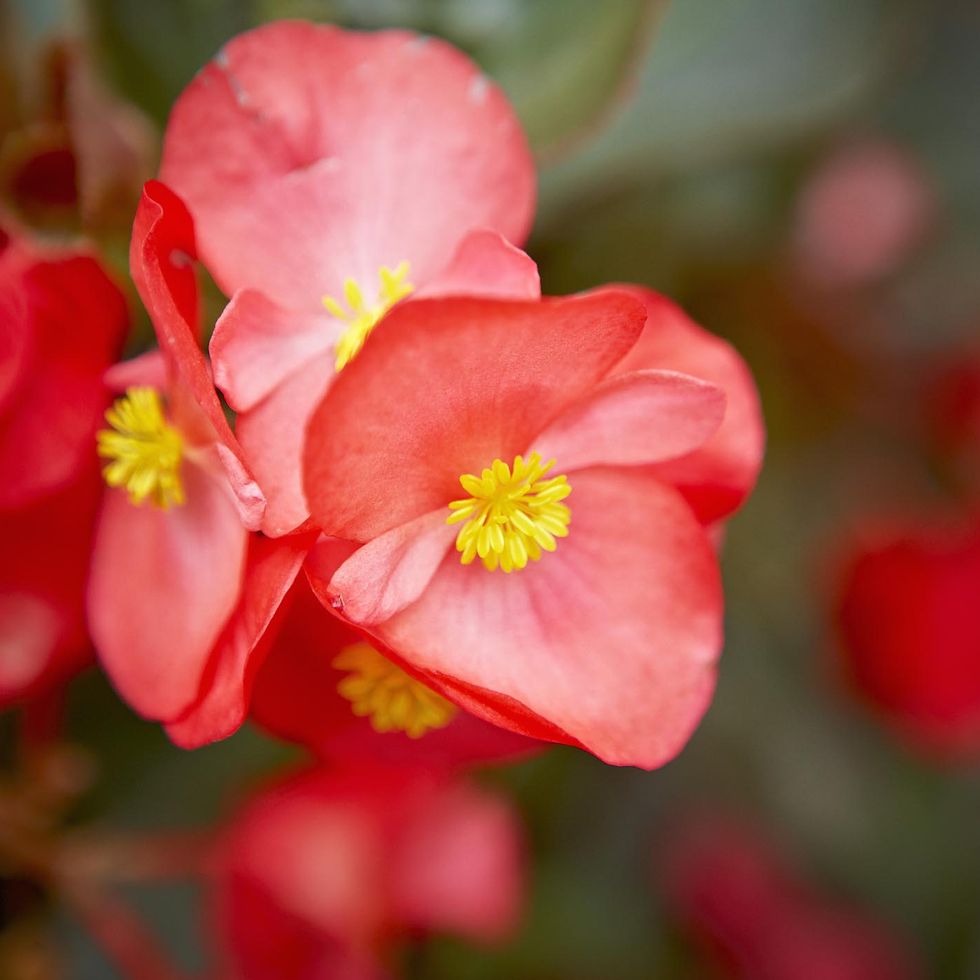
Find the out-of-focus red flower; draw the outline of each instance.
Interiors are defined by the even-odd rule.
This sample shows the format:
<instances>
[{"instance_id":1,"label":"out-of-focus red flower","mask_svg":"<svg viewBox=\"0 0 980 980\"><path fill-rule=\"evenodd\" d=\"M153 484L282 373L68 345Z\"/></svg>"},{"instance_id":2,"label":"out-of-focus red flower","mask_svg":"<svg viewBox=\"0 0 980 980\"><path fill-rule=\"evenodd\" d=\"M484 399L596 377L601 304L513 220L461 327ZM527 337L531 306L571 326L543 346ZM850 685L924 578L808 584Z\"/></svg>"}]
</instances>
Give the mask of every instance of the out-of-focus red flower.
<instances>
[{"instance_id":1,"label":"out-of-focus red flower","mask_svg":"<svg viewBox=\"0 0 980 980\"><path fill-rule=\"evenodd\" d=\"M84 622L84 591L99 485L93 450L94 436L109 395L101 377L120 349L128 321L125 299L94 256L85 250L43 248L19 234L9 235L0 229L0 474L0 706L33 694L79 669L91 655Z\"/></svg>"},{"instance_id":2,"label":"out-of-focus red flower","mask_svg":"<svg viewBox=\"0 0 980 980\"><path fill-rule=\"evenodd\" d=\"M481 942L502 939L516 924L522 897L522 845L517 819L504 801L464 783L402 767L397 769L315 770L295 776L264 792L248 804L226 830L217 858L213 901L214 919L229 975L237 980L310 980L316 976L363 980L386 977L385 956L399 939L410 935L447 931Z\"/></svg>"},{"instance_id":3,"label":"out-of-focus red flower","mask_svg":"<svg viewBox=\"0 0 980 980\"><path fill-rule=\"evenodd\" d=\"M161 185L148 185L136 220L131 257L132 273L156 329L160 350L113 368L111 384L127 393L116 402L98 439L108 484L94 549L88 606L93 638L105 669L126 700L144 716L166 722L175 741L191 746L230 734L244 719L252 677L268 626L301 565L310 540L301 537L275 542L246 532L260 523L265 501L241 460L241 453L213 389L208 365L198 345L198 300L194 266L195 249L191 217Z\"/></svg>"},{"instance_id":4,"label":"out-of-focus red flower","mask_svg":"<svg viewBox=\"0 0 980 980\"><path fill-rule=\"evenodd\" d=\"M807 277L827 286L854 286L885 276L896 268L922 240L934 217L935 203L929 182L916 162L901 148L880 140L868 139L841 147L824 160L804 188L798 207L796 238L799 265Z\"/></svg>"},{"instance_id":5,"label":"out-of-focus red flower","mask_svg":"<svg viewBox=\"0 0 980 980\"><path fill-rule=\"evenodd\" d=\"M272 648L257 675L252 700L252 717L271 732L309 746L320 758L340 764L375 760L395 764L406 761L444 768L514 757L534 751L540 744L490 724L459 709L387 659L342 620L326 611L303 580L293 585L289 608Z\"/></svg>"},{"instance_id":6,"label":"out-of-focus red flower","mask_svg":"<svg viewBox=\"0 0 980 980\"><path fill-rule=\"evenodd\" d=\"M656 863L656 878L672 916L696 944L720 975L737 980L911 980L922 975L915 957L903 940L866 911L821 893L803 878L758 831L718 817L690 819L667 838Z\"/></svg>"},{"instance_id":7,"label":"out-of-focus red flower","mask_svg":"<svg viewBox=\"0 0 980 980\"><path fill-rule=\"evenodd\" d=\"M851 546L842 568L835 610L845 671L856 690L912 742L945 755L976 757L980 747L980 603L976 602L980 579L980 524L975 519L955 524L927 521L866 531Z\"/></svg>"},{"instance_id":8,"label":"out-of-focus red flower","mask_svg":"<svg viewBox=\"0 0 980 980\"><path fill-rule=\"evenodd\" d=\"M236 432L269 503L262 529L273 536L293 530L308 517L299 470L305 423L336 372L352 359L385 311L408 295L471 294L535 298L539 289L535 264L507 241L522 242L531 222L535 193L534 165L518 121L501 92L462 54L443 42L400 31L351 34L330 26L293 21L266 25L235 38L203 69L175 105L166 134L160 178L185 200L196 224L202 260L232 301L217 325L210 347L217 383L238 415Z\"/></svg>"},{"instance_id":9,"label":"out-of-focus red flower","mask_svg":"<svg viewBox=\"0 0 980 980\"><path fill-rule=\"evenodd\" d=\"M668 369L673 344L684 350L681 368L710 361L712 347L695 328L651 297L650 331L664 330L663 348L653 338L638 351L650 307L623 290L607 289L568 299L533 302L452 299L420 300L392 309L358 358L342 371L311 419L307 434L305 485L313 521L327 534L362 544L339 568L318 569L312 555L311 578L323 601L352 623L376 636L398 664L474 714L532 737L580 745L609 762L654 767L674 757L710 702L721 637L721 597L715 552L690 500L711 520L735 506L754 477L761 451L761 426L750 382L730 350L713 349L712 375L734 387L739 421L735 431L721 430L727 401L721 387ZM625 360L634 351L641 370Z\"/></svg>"}]
</instances>

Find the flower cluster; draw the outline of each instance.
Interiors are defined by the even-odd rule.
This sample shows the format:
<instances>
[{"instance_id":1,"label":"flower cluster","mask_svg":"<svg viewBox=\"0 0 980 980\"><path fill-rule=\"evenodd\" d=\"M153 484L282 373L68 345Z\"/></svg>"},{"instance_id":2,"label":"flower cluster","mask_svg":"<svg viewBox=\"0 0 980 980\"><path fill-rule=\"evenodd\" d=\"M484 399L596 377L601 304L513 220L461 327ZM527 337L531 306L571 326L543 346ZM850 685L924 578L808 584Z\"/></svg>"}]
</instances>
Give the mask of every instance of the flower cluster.
<instances>
[{"instance_id":1,"label":"flower cluster","mask_svg":"<svg viewBox=\"0 0 980 980\"><path fill-rule=\"evenodd\" d=\"M114 368L108 378L119 394L97 443L108 485L93 556L88 612L100 660L121 694L144 716L163 722L174 742L193 747L231 734L253 708L259 721L335 757L357 732L383 755L471 759L528 750L536 739L582 746L609 762L653 768L676 756L710 702L721 643L721 593L714 542L721 523L746 498L761 462L762 430L753 382L738 355L647 288L618 285L564 298L542 298L534 261L519 249L532 220L536 178L524 135L503 95L463 56L443 43L395 31L362 36L299 21L263 26L230 42L182 93L165 133L160 177L143 191L132 240L131 271L157 333L160 350ZM230 299L202 351L194 264L199 260Z\"/></svg>"}]
</instances>

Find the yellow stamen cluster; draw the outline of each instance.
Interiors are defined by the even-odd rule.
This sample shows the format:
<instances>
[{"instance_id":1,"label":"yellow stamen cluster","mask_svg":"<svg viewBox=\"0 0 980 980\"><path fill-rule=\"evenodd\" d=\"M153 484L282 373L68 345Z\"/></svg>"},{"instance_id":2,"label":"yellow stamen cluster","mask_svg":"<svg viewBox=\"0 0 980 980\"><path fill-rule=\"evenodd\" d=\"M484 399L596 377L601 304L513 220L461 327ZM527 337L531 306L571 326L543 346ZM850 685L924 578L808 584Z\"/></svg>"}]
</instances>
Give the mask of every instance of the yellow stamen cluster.
<instances>
[{"instance_id":1,"label":"yellow stamen cluster","mask_svg":"<svg viewBox=\"0 0 980 980\"><path fill-rule=\"evenodd\" d=\"M344 295L346 307L331 296L325 296L322 301L329 314L349 324L336 346L335 370L340 371L359 353L371 331L392 306L413 291L414 287L407 279L410 267L408 261L403 261L393 270L383 265L379 271L380 286L377 301L372 306L366 303L361 288L353 278L347 278L344 283Z\"/></svg>"},{"instance_id":2,"label":"yellow stamen cluster","mask_svg":"<svg viewBox=\"0 0 980 980\"><path fill-rule=\"evenodd\" d=\"M556 550L556 538L567 536L571 512L562 502L572 491L564 475L542 480L555 461L542 463L539 454L533 452L526 461L518 454L511 468L499 458L479 476L465 474L460 477L461 486L472 496L450 502L449 525L465 521L455 541L463 564L471 564L478 555L488 570L502 569L506 573L526 567L528 560L537 561L543 552Z\"/></svg>"},{"instance_id":3,"label":"yellow stamen cluster","mask_svg":"<svg viewBox=\"0 0 980 980\"><path fill-rule=\"evenodd\" d=\"M156 506L163 508L183 504L185 499L180 473L183 445L180 433L166 421L158 392L152 387L132 387L107 410L105 418L111 428L97 432L97 450L100 457L110 460L102 472L106 482L112 488L122 487L127 491L131 502L137 505L148 499Z\"/></svg>"},{"instance_id":4,"label":"yellow stamen cluster","mask_svg":"<svg viewBox=\"0 0 980 980\"><path fill-rule=\"evenodd\" d=\"M428 731L447 726L458 710L454 705L426 686L413 678L366 643L358 643L343 650L331 663L335 668L351 672L337 685L338 692L351 703L353 714L369 718L372 726L378 733L405 732L412 738L419 738Z\"/></svg>"}]
</instances>

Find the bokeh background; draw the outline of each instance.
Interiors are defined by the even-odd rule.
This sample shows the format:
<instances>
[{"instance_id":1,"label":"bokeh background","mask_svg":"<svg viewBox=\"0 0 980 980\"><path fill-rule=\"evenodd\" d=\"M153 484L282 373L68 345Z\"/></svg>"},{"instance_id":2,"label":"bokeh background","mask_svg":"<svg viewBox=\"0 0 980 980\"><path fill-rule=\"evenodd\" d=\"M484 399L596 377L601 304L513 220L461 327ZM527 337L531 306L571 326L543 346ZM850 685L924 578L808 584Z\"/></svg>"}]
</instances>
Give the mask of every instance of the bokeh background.
<instances>
[{"instance_id":1,"label":"bokeh background","mask_svg":"<svg viewBox=\"0 0 980 980\"><path fill-rule=\"evenodd\" d=\"M732 341L751 365L761 391L770 438L766 464L755 496L731 523L724 547L728 634L715 704L682 756L657 773L615 769L568 747L478 777L513 798L527 827L529 896L521 927L510 941L492 950L434 937L406 949L405 975L434 980L630 980L709 976L701 947L684 921L668 867L692 821L704 815L748 828L830 906L860 910L894 936L919 976L955 980L980 977L980 753L947 759L902 735L847 684L834 614L843 557L865 528L885 515L971 514L978 438L951 458L934 395L949 371L977 360L980 325L980 10L972 0L296 0L19 0L0 4L0 173L6 205L49 234L78 232L78 209L41 192L71 183L53 154L48 171L25 173L21 166L51 134L52 40L71 40L111 92L140 111L138 147L111 204L83 220L122 275L138 179L153 173L156 139L176 94L232 34L269 19L299 16L367 29L402 25L445 37L466 50L511 96L540 161L540 207L530 246L547 293L565 293L616 280L649 284L678 300L702 325ZM91 670L69 692L69 738L92 754L93 782L70 819L97 827L169 832L211 825L264 776L300 755L248 727L222 744L185 754L118 702L105 680ZM128 896L186 970L204 969L199 889L190 882L131 888ZM67 977L91 980L116 975L80 929L54 905L51 920ZM24 902L24 883L6 881L0 893L0 952ZM0 719L5 764L11 761L12 720ZM143 319L131 345L145 344L149 327Z\"/></svg>"}]
</instances>

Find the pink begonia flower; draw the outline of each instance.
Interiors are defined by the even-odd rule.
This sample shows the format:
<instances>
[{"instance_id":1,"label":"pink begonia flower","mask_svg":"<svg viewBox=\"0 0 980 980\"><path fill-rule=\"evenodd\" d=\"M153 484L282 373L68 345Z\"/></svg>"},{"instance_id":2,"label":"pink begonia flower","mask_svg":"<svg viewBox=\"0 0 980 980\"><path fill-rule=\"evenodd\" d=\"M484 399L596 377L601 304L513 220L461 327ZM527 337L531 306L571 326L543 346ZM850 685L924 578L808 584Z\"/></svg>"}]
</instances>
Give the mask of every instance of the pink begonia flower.
<instances>
[{"instance_id":1,"label":"pink begonia flower","mask_svg":"<svg viewBox=\"0 0 980 980\"><path fill-rule=\"evenodd\" d=\"M305 460L305 487L313 521L324 533L362 545L338 568L312 554L308 568L320 598L338 614L375 637L397 665L472 713L525 735L583 746L608 762L654 768L678 753L710 702L721 643L721 591L716 557L704 524L730 511L754 479L761 451L761 425L749 378L727 347L713 347L670 306L651 316L649 330L666 334L662 350L644 334L649 308L626 290L604 289L577 297L530 302L454 299L417 300L392 309L357 359L341 372L309 422ZM667 368L675 356L685 366L715 362L709 371L734 391L736 428L723 428L727 394L717 385ZM627 358L634 350L644 367L635 371Z\"/></svg>"},{"instance_id":2,"label":"pink begonia flower","mask_svg":"<svg viewBox=\"0 0 980 980\"><path fill-rule=\"evenodd\" d=\"M543 744L485 722L460 709L400 669L365 638L340 619L324 609L303 579L296 581L289 597L290 604L273 644L255 679L251 717L267 730L281 737L307 745L320 759L338 764L378 761L393 764L407 762L446 769L528 755Z\"/></svg>"},{"instance_id":3,"label":"pink begonia flower","mask_svg":"<svg viewBox=\"0 0 980 980\"><path fill-rule=\"evenodd\" d=\"M89 662L92 652L85 625L83 600L100 483L92 451L94 436L109 397L102 375L119 353L129 320L124 296L94 256L81 248L44 248L11 228L12 236L0 229L0 474L0 707L32 697L58 684Z\"/></svg>"},{"instance_id":4,"label":"pink begonia flower","mask_svg":"<svg viewBox=\"0 0 980 980\"><path fill-rule=\"evenodd\" d=\"M891 930L868 911L822 893L800 875L759 828L744 826L732 819L688 814L665 839L655 866L655 881L662 888L670 913L699 946L712 968L711 976L739 980L916 980L924 974L905 938Z\"/></svg>"},{"instance_id":5,"label":"pink begonia flower","mask_svg":"<svg viewBox=\"0 0 980 980\"><path fill-rule=\"evenodd\" d=\"M231 301L218 323L210 346L216 382L237 415L236 436L269 503L261 529L273 536L294 530L308 518L299 469L305 423L337 371L356 356L364 339L388 308L405 297L453 293L536 298L540 289L535 264L509 242L521 243L531 223L535 194L534 168L525 137L503 94L463 55L444 42L397 30L365 34L297 21L265 25L231 40L191 83L174 106L165 137L160 179L184 199L195 221L202 261Z\"/></svg>"},{"instance_id":6,"label":"pink begonia flower","mask_svg":"<svg viewBox=\"0 0 980 980\"><path fill-rule=\"evenodd\" d=\"M257 795L233 820L219 843L211 905L215 936L228 974L245 980L305 980L316 977L380 980L393 975L386 967L395 943L406 935L447 931L484 943L504 938L516 923L522 898L523 852L518 819L506 803L466 783L407 767L381 769L361 766L351 769L317 769L297 774Z\"/></svg>"},{"instance_id":7,"label":"pink begonia flower","mask_svg":"<svg viewBox=\"0 0 980 980\"><path fill-rule=\"evenodd\" d=\"M214 391L207 364L197 341L198 298L195 278L193 229L188 214L163 186L151 183L145 190L136 221L131 254L132 273L156 329L160 350L115 367L107 377L111 386L125 393L107 414L107 427L99 433L99 455L104 458L107 490L95 541L88 601L91 632L102 663L119 692L141 715L168 723L170 736L180 744L195 745L229 734L244 720L256 651L260 652L265 633L303 561L310 539L299 536L277 542L247 533L260 522L264 501L249 474Z\"/></svg>"}]
</instances>

